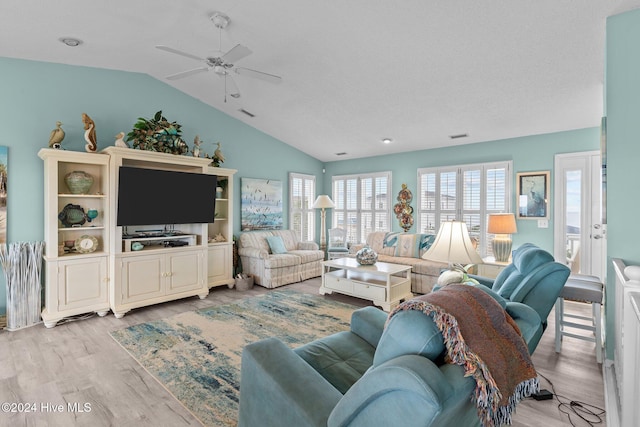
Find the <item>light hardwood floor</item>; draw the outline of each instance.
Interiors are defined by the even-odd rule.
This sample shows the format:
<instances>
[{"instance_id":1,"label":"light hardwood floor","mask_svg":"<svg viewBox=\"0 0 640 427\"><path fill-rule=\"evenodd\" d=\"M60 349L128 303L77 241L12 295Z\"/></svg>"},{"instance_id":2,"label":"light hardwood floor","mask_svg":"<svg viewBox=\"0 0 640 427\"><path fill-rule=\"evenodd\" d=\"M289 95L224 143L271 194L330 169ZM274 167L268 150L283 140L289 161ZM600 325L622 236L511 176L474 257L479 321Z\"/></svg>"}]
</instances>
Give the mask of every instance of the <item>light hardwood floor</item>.
<instances>
[{"instance_id":1,"label":"light hardwood floor","mask_svg":"<svg viewBox=\"0 0 640 427\"><path fill-rule=\"evenodd\" d=\"M199 422L109 336L109 332L140 323L164 318L183 312L233 302L247 297L267 293L267 289L257 286L251 290L242 292L224 287L213 289L205 301L195 297L135 310L118 320L111 314L103 318L95 317L60 325L49 330L40 325L14 332L0 331L0 402L28 404L25 408L12 408L32 411L27 413L0 412L0 426L93 426L199 426ZM570 399L604 408L604 392L601 366L596 363L593 343L566 338L560 355L554 352L553 314L549 326L533 357L536 369L553 382L557 393ZM541 426L550 427L571 425L560 411L556 400L538 401L527 399L519 404L513 422L514 426ZM320 282L318 278L280 288L317 294ZM324 297L363 306L369 304L365 301L335 294ZM86 412L69 410L69 404L84 408L85 403L89 405ZM575 306L587 313L589 308L584 304L567 304L568 309ZM552 389L543 378L541 382L543 388ZM587 425L576 419L575 426Z\"/></svg>"}]
</instances>

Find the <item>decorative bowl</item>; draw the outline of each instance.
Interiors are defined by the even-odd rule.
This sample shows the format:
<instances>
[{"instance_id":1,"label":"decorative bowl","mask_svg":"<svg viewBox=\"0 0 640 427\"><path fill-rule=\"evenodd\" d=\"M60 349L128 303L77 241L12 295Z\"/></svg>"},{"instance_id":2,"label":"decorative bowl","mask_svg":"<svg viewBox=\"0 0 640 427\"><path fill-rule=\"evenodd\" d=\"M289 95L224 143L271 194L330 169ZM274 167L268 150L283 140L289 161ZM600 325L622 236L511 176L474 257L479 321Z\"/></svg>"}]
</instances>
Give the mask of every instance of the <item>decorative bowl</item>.
<instances>
[{"instance_id":1,"label":"decorative bowl","mask_svg":"<svg viewBox=\"0 0 640 427\"><path fill-rule=\"evenodd\" d=\"M376 263L378 258L378 254L374 250L368 246L365 246L356 253L356 259L359 264L364 265L372 265Z\"/></svg>"},{"instance_id":2,"label":"decorative bowl","mask_svg":"<svg viewBox=\"0 0 640 427\"><path fill-rule=\"evenodd\" d=\"M81 206L69 203L63 209L58 215L58 218L65 227L78 227L83 225L86 221L86 215L83 208Z\"/></svg>"},{"instance_id":3,"label":"decorative bowl","mask_svg":"<svg viewBox=\"0 0 640 427\"><path fill-rule=\"evenodd\" d=\"M94 180L93 176L83 171L73 171L64 176L65 182L71 194L87 194L93 184Z\"/></svg>"}]
</instances>

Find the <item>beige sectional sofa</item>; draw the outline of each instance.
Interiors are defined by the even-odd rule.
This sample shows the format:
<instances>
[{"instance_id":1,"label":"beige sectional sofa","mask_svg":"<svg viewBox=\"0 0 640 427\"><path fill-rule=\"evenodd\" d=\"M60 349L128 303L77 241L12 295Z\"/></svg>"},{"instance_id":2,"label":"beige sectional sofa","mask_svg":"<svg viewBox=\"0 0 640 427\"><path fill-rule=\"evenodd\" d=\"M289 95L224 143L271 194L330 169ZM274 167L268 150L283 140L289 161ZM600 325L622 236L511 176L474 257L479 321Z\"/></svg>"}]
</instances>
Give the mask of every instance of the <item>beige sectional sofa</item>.
<instances>
[{"instance_id":1,"label":"beige sectional sofa","mask_svg":"<svg viewBox=\"0 0 640 427\"><path fill-rule=\"evenodd\" d=\"M444 263L434 262L422 259L421 257L428 249L435 239L435 235L425 234L418 234L387 232L373 232L368 235L365 243L378 253L378 261L412 266L411 267L412 292L422 294L429 293L435 284L439 276L442 269L448 266Z\"/></svg>"},{"instance_id":2,"label":"beige sectional sofa","mask_svg":"<svg viewBox=\"0 0 640 427\"><path fill-rule=\"evenodd\" d=\"M322 262L324 258L324 252L320 250L316 242L301 242L293 230L270 230L268 231L254 231L242 233L239 238L238 251L244 273L253 275L255 283L267 288L273 288L320 276L322 271ZM286 253L273 253L267 238L280 236Z\"/></svg>"}]
</instances>

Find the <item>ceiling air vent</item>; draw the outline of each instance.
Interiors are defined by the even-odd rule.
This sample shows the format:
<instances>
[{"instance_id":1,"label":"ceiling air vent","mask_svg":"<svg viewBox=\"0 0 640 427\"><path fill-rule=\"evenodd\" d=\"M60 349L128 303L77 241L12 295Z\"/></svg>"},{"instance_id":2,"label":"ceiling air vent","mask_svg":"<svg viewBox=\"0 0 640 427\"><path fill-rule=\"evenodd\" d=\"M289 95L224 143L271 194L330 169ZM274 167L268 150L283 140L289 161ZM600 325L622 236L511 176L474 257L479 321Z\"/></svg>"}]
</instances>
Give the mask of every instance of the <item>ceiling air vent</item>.
<instances>
[{"instance_id":1,"label":"ceiling air vent","mask_svg":"<svg viewBox=\"0 0 640 427\"><path fill-rule=\"evenodd\" d=\"M463 133L463 134L450 135L450 139L456 139L469 137L467 133Z\"/></svg>"},{"instance_id":2,"label":"ceiling air vent","mask_svg":"<svg viewBox=\"0 0 640 427\"><path fill-rule=\"evenodd\" d=\"M342 156L348 154L345 152L338 152L340 153L335 153L336 156Z\"/></svg>"},{"instance_id":3,"label":"ceiling air vent","mask_svg":"<svg viewBox=\"0 0 640 427\"><path fill-rule=\"evenodd\" d=\"M242 108L238 110L240 112L248 116L253 118L254 117L256 116L252 113Z\"/></svg>"}]
</instances>

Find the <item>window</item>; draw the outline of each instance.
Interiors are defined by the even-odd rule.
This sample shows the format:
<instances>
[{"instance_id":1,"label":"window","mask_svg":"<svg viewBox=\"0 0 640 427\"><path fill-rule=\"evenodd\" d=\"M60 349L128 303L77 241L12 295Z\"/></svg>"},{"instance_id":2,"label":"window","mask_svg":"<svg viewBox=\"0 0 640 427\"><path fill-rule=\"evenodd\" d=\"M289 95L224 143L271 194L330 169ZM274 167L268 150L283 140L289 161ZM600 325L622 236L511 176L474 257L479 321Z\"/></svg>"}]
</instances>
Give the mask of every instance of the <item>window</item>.
<instances>
[{"instance_id":1,"label":"window","mask_svg":"<svg viewBox=\"0 0 640 427\"><path fill-rule=\"evenodd\" d=\"M417 229L421 233L438 233L441 221L462 220L467 224L471 237L475 237L479 242L480 255L484 257L491 254L490 240L492 236L486 234L487 215L493 213L510 212L510 188L512 180L511 162L477 164L436 168L426 168L418 170Z\"/></svg>"},{"instance_id":2,"label":"window","mask_svg":"<svg viewBox=\"0 0 640 427\"><path fill-rule=\"evenodd\" d=\"M390 203L391 177L391 172L376 173L361 175L333 176L333 191L332 198L336 206L333 210L332 226L346 229L348 242L355 243L360 243L365 241L368 234L374 231L390 231L391 209Z\"/></svg>"},{"instance_id":3,"label":"window","mask_svg":"<svg viewBox=\"0 0 640 427\"><path fill-rule=\"evenodd\" d=\"M296 231L301 241L315 241L315 210L311 208L315 199L315 176L295 173L289 173L289 193L290 197L289 228Z\"/></svg>"}]
</instances>

